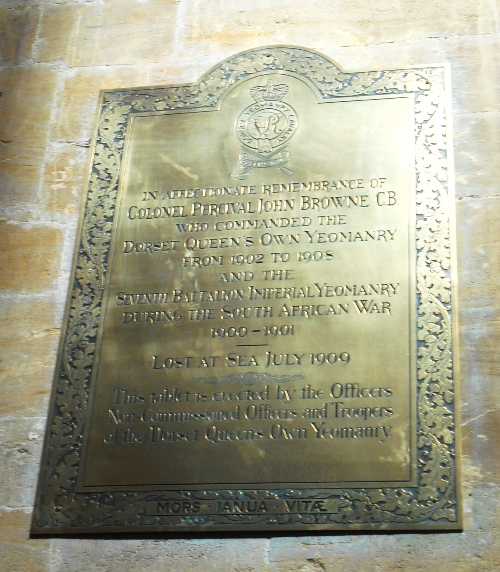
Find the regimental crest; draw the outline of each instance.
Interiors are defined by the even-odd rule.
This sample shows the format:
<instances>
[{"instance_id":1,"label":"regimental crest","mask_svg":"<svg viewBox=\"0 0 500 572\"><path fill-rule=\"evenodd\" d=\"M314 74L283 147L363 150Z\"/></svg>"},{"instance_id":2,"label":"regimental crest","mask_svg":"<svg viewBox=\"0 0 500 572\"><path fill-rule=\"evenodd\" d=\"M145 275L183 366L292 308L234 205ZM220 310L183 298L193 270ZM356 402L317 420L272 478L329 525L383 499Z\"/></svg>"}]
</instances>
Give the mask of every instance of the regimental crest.
<instances>
[{"instance_id":1,"label":"regimental crest","mask_svg":"<svg viewBox=\"0 0 500 572\"><path fill-rule=\"evenodd\" d=\"M255 102L243 110L236 119L235 128L235 134L242 145L238 163L240 169L233 172L231 177L242 180L249 176L249 170L253 168L263 168L276 167L289 176L293 174L292 170L283 165L289 161L289 152L285 150L288 142L295 132L298 125L297 115L291 106L282 100L290 88L285 84L274 85L272 80L268 80L265 85L255 87L248 90Z\"/></svg>"}]
</instances>

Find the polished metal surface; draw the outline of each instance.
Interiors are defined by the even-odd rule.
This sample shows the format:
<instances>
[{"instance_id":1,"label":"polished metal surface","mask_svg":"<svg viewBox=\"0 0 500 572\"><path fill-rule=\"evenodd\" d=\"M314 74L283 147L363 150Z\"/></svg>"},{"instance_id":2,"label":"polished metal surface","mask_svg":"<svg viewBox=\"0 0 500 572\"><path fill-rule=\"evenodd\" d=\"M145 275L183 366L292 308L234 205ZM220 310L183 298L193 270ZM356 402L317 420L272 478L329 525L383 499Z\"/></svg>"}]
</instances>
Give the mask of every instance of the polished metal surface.
<instances>
[{"instance_id":1,"label":"polished metal surface","mask_svg":"<svg viewBox=\"0 0 500 572\"><path fill-rule=\"evenodd\" d=\"M442 66L381 72L345 73L322 56L299 48L271 48L248 51L213 69L196 85L103 93L65 333L60 358L33 531L39 533L230 530L459 528L454 421L453 304L450 269L451 181L445 114L445 73Z\"/></svg>"}]
</instances>

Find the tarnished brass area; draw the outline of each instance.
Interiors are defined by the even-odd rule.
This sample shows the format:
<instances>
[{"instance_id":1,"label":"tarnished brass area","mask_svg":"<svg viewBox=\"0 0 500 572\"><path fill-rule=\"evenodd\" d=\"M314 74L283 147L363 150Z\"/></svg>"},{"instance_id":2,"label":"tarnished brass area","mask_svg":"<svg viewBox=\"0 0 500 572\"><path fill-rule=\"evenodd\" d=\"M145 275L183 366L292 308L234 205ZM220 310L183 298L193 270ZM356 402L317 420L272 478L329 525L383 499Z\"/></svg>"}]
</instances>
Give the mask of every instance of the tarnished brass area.
<instances>
[{"instance_id":1,"label":"tarnished brass area","mask_svg":"<svg viewBox=\"0 0 500 572\"><path fill-rule=\"evenodd\" d=\"M196 85L103 92L87 196L75 264L66 330L62 341L33 530L42 533L263 529L460 529L457 493L452 298L450 266L451 186L448 133L446 127L445 71L442 66L393 71L346 73L320 55L303 49L281 47L248 51L216 67Z\"/></svg>"}]
</instances>

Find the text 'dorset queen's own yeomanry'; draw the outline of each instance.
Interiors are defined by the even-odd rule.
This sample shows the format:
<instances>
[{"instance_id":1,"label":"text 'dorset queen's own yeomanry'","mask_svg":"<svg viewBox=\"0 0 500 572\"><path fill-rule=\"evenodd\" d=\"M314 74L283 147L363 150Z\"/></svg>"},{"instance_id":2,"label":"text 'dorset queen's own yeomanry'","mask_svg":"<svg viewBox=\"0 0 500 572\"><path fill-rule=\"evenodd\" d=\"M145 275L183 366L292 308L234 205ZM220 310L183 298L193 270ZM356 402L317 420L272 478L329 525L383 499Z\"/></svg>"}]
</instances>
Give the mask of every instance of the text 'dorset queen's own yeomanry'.
<instances>
[{"instance_id":1,"label":"text 'dorset queen's own yeomanry'","mask_svg":"<svg viewBox=\"0 0 500 572\"><path fill-rule=\"evenodd\" d=\"M32 533L41 534L316 530L460 530L456 381L458 357L456 343L452 150L447 67L439 65L379 71L348 72L315 51L290 46L249 50L217 65L193 85L102 91L50 410Z\"/></svg>"}]
</instances>

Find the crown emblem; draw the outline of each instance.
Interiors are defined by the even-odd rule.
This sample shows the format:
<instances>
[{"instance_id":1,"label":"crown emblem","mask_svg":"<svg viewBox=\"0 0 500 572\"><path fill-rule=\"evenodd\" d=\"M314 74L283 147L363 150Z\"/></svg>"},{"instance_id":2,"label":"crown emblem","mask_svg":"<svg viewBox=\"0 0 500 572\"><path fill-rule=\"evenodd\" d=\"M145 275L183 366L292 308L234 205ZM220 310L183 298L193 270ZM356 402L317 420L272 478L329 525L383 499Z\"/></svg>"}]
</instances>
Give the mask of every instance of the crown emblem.
<instances>
[{"instance_id":1,"label":"crown emblem","mask_svg":"<svg viewBox=\"0 0 500 572\"><path fill-rule=\"evenodd\" d=\"M298 121L296 113L290 105L282 100L289 90L289 86L285 84L274 85L272 80L267 80L265 85L256 86L249 89L249 93L254 100L252 104L246 107L238 116L235 123L235 134L241 145L238 164L241 168L231 173L232 178L242 180L248 177L251 169L275 167L288 176L292 175L293 171L285 166L289 159L289 153L286 149L289 140L297 129Z\"/></svg>"},{"instance_id":2,"label":"crown emblem","mask_svg":"<svg viewBox=\"0 0 500 572\"><path fill-rule=\"evenodd\" d=\"M282 99L287 93L289 88L284 84L274 85L272 80L267 80L266 84L262 86L258 86L250 89L249 92L250 94L256 102L269 101L278 101Z\"/></svg>"}]
</instances>

